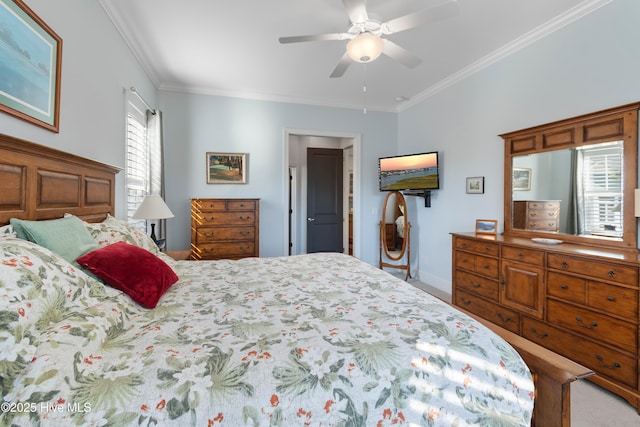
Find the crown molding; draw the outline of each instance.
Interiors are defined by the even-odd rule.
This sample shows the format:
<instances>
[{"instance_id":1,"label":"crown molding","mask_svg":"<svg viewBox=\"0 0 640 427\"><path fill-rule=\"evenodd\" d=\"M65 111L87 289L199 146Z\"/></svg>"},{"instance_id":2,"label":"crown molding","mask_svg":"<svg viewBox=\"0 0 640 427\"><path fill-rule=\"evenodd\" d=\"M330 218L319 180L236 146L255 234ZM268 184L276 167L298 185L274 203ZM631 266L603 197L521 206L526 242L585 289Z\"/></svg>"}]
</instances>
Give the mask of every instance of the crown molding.
<instances>
[{"instance_id":1,"label":"crown molding","mask_svg":"<svg viewBox=\"0 0 640 427\"><path fill-rule=\"evenodd\" d=\"M580 19L598 9L612 2L614 0L585 0L585 1L528 32L486 56L442 80L404 103L398 106L397 111L400 112L423 101L473 75L478 72L523 49L539 40L568 25Z\"/></svg>"}]
</instances>

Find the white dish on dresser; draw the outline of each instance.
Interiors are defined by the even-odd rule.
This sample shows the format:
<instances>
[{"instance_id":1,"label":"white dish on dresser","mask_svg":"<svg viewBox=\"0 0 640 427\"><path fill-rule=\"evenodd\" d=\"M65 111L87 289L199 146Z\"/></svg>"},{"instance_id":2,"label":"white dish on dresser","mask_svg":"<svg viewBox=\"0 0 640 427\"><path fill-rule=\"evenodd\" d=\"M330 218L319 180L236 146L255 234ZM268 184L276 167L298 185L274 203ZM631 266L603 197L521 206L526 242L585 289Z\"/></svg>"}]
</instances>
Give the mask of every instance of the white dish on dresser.
<instances>
[{"instance_id":1,"label":"white dish on dresser","mask_svg":"<svg viewBox=\"0 0 640 427\"><path fill-rule=\"evenodd\" d=\"M564 242L562 240L547 238L533 238L531 239L533 242L551 245L556 245Z\"/></svg>"}]
</instances>

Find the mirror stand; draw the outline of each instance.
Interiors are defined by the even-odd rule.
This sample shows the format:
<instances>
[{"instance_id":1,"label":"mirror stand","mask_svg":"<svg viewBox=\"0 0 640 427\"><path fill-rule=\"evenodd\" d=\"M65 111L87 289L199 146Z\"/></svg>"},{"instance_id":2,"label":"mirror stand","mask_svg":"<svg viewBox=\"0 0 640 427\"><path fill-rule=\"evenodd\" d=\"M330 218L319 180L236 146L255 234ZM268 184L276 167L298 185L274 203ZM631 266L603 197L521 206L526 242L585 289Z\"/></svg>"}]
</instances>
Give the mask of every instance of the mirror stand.
<instances>
[{"instance_id":1,"label":"mirror stand","mask_svg":"<svg viewBox=\"0 0 640 427\"><path fill-rule=\"evenodd\" d=\"M393 191L388 193L385 199L382 212L382 219L379 225L380 236L379 243L379 268L382 269L385 267L398 269L406 271L405 282L410 276L410 224L407 219L407 206L403 194L397 191ZM402 262L406 255L406 263Z\"/></svg>"}]
</instances>

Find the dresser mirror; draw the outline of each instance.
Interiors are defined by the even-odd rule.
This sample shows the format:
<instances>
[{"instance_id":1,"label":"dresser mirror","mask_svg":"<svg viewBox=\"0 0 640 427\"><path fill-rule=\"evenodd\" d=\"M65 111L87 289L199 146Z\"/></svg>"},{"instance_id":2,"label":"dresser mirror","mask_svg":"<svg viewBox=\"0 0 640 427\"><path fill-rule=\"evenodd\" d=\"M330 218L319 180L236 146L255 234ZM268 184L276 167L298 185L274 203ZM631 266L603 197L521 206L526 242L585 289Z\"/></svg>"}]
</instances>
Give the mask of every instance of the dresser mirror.
<instances>
[{"instance_id":1,"label":"dresser mirror","mask_svg":"<svg viewBox=\"0 0 640 427\"><path fill-rule=\"evenodd\" d=\"M637 221L634 214L634 190L637 185L638 103L501 135L505 141L505 234L527 237L540 237L585 244L633 249L637 248Z\"/></svg>"},{"instance_id":2,"label":"dresser mirror","mask_svg":"<svg viewBox=\"0 0 640 427\"><path fill-rule=\"evenodd\" d=\"M398 191L392 191L387 194L384 201L380 226L380 268L384 267L395 268L406 270L406 275L405 280L409 277L410 271L410 224L407 218L407 207L405 199L402 193ZM386 262L385 259L391 261L402 261L406 254L406 264L400 263L398 264Z\"/></svg>"}]
</instances>

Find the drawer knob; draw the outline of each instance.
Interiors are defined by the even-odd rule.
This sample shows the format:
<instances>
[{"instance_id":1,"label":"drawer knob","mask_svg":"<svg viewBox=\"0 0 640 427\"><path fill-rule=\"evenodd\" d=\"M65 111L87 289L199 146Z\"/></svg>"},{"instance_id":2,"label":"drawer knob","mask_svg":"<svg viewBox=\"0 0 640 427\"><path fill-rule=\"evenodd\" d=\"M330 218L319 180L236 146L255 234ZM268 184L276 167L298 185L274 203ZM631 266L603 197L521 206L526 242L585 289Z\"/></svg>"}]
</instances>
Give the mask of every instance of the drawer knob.
<instances>
[{"instance_id":1,"label":"drawer knob","mask_svg":"<svg viewBox=\"0 0 640 427\"><path fill-rule=\"evenodd\" d=\"M487 264L484 264L483 267L484 269L488 269L491 267Z\"/></svg>"},{"instance_id":2,"label":"drawer knob","mask_svg":"<svg viewBox=\"0 0 640 427\"><path fill-rule=\"evenodd\" d=\"M473 287L477 289L481 287L483 285L479 282L474 284L473 283Z\"/></svg>"},{"instance_id":3,"label":"drawer knob","mask_svg":"<svg viewBox=\"0 0 640 427\"><path fill-rule=\"evenodd\" d=\"M492 249L488 246L485 246L485 253L489 253L491 250Z\"/></svg>"},{"instance_id":4,"label":"drawer knob","mask_svg":"<svg viewBox=\"0 0 640 427\"><path fill-rule=\"evenodd\" d=\"M614 278L616 274L615 270L611 269L608 273L609 278Z\"/></svg>"},{"instance_id":5,"label":"drawer knob","mask_svg":"<svg viewBox=\"0 0 640 427\"><path fill-rule=\"evenodd\" d=\"M568 267L568 263L565 261L563 261L561 265L561 266L563 269L567 269Z\"/></svg>"},{"instance_id":6,"label":"drawer knob","mask_svg":"<svg viewBox=\"0 0 640 427\"><path fill-rule=\"evenodd\" d=\"M504 317L502 313L501 313L497 313L497 317L504 323L512 322L514 320L509 316Z\"/></svg>"},{"instance_id":7,"label":"drawer knob","mask_svg":"<svg viewBox=\"0 0 640 427\"><path fill-rule=\"evenodd\" d=\"M531 330L536 337L543 339L547 337L548 335L548 333L546 332L544 332L541 334L538 333L536 328L535 327L531 327Z\"/></svg>"},{"instance_id":8,"label":"drawer knob","mask_svg":"<svg viewBox=\"0 0 640 427\"><path fill-rule=\"evenodd\" d=\"M461 244L462 248L467 248L468 246L466 242L464 242Z\"/></svg>"},{"instance_id":9,"label":"drawer knob","mask_svg":"<svg viewBox=\"0 0 640 427\"><path fill-rule=\"evenodd\" d=\"M608 369L612 369L621 368L621 364L618 362L613 362L613 365L608 365L605 363L604 362L603 357L599 354L594 355L599 362L600 366Z\"/></svg>"},{"instance_id":10,"label":"drawer knob","mask_svg":"<svg viewBox=\"0 0 640 427\"><path fill-rule=\"evenodd\" d=\"M581 327L589 329L593 329L598 326L598 323L595 321L591 322L591 324L587 324L583 323L581 316L576 316L576 319L578 323Z\"/></svg>"},{"instance_id":11,"label":"drawer knob","mask_svg":"<svg viewBox=\"0 0 640 427\"><path fill-rule=\"evenodd\" d=\"M519 260L520 259L524 258L524 254L520 252L518 255Z\"/></svg>"},{"instance_id":12,"label":"drawer knob","mask_svg":"<svg viewBox=\"0 0 640 427\"><path fill-rule=\"evenodd\" d=\"M613 302L615 301L615 297L613 296L608 296L607 299L608 301Z\"/></svg>"},{"instance_id":13,"label":"drawer knob","mask_svg":"<svg viewBox=\"0 0 640 427\"><path fill-rule=\"evenodd\" d=\"M559 286L563 289L568 289L568 285L563 283Z\"/></svg>"}]
</instances>

